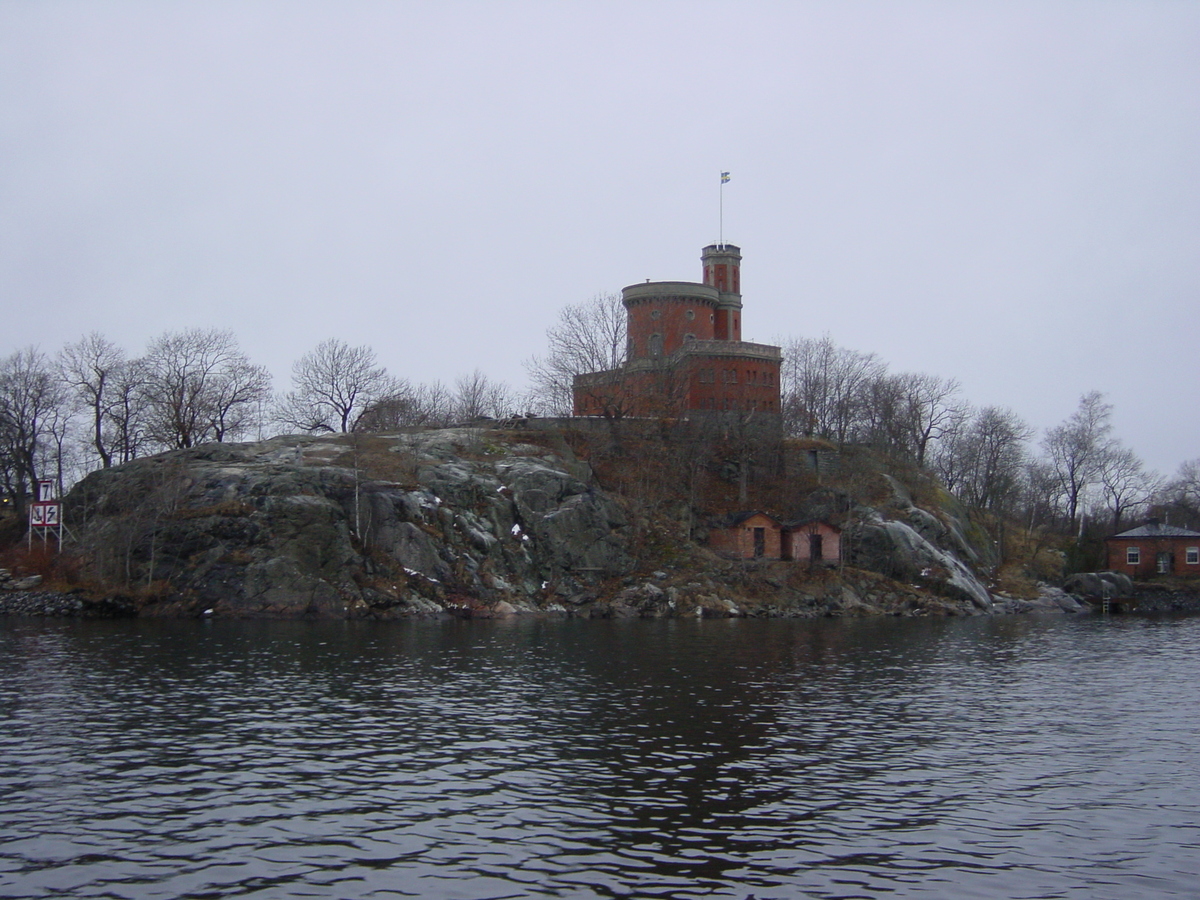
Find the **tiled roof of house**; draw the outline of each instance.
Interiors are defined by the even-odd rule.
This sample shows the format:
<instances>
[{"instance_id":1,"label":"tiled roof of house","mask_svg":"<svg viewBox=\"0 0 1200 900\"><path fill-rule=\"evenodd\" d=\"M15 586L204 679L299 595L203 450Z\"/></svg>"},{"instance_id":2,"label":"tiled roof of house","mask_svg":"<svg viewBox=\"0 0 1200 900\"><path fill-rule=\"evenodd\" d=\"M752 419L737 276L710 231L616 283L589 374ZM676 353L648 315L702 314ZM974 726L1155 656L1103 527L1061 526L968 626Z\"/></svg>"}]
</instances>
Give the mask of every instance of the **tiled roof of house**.
<instances>
[{"instance_id":1,"label":"tiled roof of house","mask_svg":"<svg viewBox=\"0 0 1200 900\"><path fill-rule=\"evenodd\" d=\"M1133 529L1111 536L1113 538L1200 538L1200 533L1179 527L1167 525L1155 522L1151 522Z\"/></svg>"}]
</instances>

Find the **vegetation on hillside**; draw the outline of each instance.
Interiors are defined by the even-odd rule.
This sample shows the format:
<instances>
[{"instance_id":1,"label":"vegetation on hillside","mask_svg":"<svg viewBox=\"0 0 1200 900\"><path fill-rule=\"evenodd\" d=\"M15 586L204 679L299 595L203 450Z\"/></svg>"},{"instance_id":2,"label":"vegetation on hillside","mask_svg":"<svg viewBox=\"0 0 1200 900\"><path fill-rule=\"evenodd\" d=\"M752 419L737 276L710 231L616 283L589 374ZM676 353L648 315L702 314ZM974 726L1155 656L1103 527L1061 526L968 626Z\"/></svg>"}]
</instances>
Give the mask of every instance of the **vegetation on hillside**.
<instances>
[{"instance_id":1,"label":"vegetation on hillside","mask_svg":"<svg viewBox=\"0 0 1200 900\"><path fill-rule=\"evenodd\" d=\"M671 420L618 434L611 450L593 454L598 473L623 493L638 497L651 514L668 514L689 530L706 517L750 506L789 516L819 489L864 503L885 471L919 494L952 496L1006 559L1022 557L1031 572L1044 572L1047 549L1059 550L1068 572L1102 566L1102 537L1154 514L1185 527L1200 528L1200 457L1183 463L1172 479L1147 471L1135 452L1112 436L1111 407L1098 392L1084 395L1074 413L1039 437L1012 409L974 407L962 397L956 381L918 373L894 373L876 356L842 348L825 337L784 340L782 446L764 446L749 420L727 420L714 430L693 421L689 438L678 441L681 424ZM413 383L385 371L371 350L330 339L296 359L290 391L275 394L267 371L248 360L229 331L195 329L161 335L136 357L100 334L89 334L52 357L30 346L0 360L0 492L9 514L2 538L10 542L23 535L25 508L40 477L55 480L62 491L87 472L169 449L297 431L366 433L518 415L564 413L572 373L620 364L623 343L618 299L604 297L569 308L549 331L549 353L529 363L532 387L523 394L476 371L448 385ZM835 449L843 468L814 482L809 462Z\"/></svg>"}]
</instances>

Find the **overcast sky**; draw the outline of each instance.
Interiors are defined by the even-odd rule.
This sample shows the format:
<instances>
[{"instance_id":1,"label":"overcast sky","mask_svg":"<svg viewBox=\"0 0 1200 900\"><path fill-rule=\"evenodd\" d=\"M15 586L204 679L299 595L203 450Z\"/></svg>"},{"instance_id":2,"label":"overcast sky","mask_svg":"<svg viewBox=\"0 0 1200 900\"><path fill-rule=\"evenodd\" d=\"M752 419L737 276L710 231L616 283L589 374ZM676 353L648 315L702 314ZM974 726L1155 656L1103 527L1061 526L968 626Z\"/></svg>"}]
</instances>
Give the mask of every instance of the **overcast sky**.
<instances>
[{"instance_id":1,"label":"overcast sky","mask_svg":"<svg viewBox=\"0 0 1200 900\"><path fill-rule=\"evenodd\" d=\"M35 343L49 353L95 329L138 354L153 335L190 326L228 328L286 390L292 361L327 336L371 345L393 373L414 380L452 379L475 368L518 386L560 307L643 280L700 280L699 249L719 237L719 171L733 173L724 191L724 238L743 247L744 337L761 341L828 334L840 345L877 354L894 369L958 378L972 403L1010 406L1041 430L1070 415L1084 391L1102 390L1114 406L1118 436L1165 474L1200 450L1200 2L596 2L19 2L0 0L0 353Z\"/></svg>"}]
</instances>

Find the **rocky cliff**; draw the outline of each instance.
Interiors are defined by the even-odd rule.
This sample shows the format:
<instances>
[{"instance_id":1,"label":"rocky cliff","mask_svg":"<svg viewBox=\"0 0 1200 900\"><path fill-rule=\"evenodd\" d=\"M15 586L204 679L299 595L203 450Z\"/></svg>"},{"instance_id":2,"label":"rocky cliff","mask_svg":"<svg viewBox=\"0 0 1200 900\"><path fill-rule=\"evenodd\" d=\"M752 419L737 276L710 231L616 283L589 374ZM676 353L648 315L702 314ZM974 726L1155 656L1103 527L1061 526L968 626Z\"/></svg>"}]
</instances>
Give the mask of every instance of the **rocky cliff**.
<instances>
[{"instance_id":1,"label":"rocky cliff","mask_svg":"<svg viewBox=\"0 0 1200 900\"><path fill-rule=\"evenodd\" d=\"M724 561L676 532L667 535L638 509L637 498L609 494L559 435L456 427L394 435L287 436L250 444L214 444L160 455L90 474L67 497L67 511L94 579L134 598L141 615L388 617L440 613L485 617L531 612L604 616L974 614L991 610L992 597L972 570L973 552L956 527L915 506L899 491L890 513L861 509L855 527L853 568L811 570L793 563Z\"/></svg>"}]
</instances>

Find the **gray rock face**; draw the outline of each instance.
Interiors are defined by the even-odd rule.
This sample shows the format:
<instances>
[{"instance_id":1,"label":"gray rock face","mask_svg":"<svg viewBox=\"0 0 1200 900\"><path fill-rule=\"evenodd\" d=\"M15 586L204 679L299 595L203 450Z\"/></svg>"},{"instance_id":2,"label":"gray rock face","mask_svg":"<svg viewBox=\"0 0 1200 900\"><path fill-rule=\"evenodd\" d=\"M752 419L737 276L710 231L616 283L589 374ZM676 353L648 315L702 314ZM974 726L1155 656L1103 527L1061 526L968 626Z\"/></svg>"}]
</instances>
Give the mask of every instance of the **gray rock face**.
<instances>
[{"instance_id":1,"label":"gray rock face","mask_svg":"<svg viewBox=\"0 0 1200 900\"><path fill-rule=\"evenodd\" d=\"M1133 596L1134 590L1132 581L1126 574L1112 571L1103 571L1094 573L1077 573L1070 576L1064 581L1063 589L1069 593L1093 599L1127 598Z\"/></svg>"},{"instance_id":2,"label":"gray rock face","mask_svg":"<svg viewBox=\"0 0 1200 900\"><path fill-rule=\"evenodd\" d=\"M948 596L968 601L982 611L990 611L992 607L990 594L973 572L951 549L940 547L926 536L947 540L951 534L935 518L913 507L906 509L907 515L925 534L906 522L884 520L879 515L868 516L848 530L849 558L853 565L931 589Z\"/></svg>"},{"instance_id":3,"label":"gray rock face","mask_svg":"<svg viewBox=\"0 0 1200 900\"><path fill-rule=\"evenodd\" d=\"M481 613L504 602L503 610L536 609L631 567L625 515L616 501L579 478L580 464L548 454L536 457L476 452L477 438L456 430L390 437L281 437L258 443L206 446L145 459L87 476L66 499L84 544L110 579L126 575L132 585L156 586L164 599L146 612L243 615L393 616L453 607ZM415 477L405 483L379 476L392 470Z\"/></svg>"},{"instance_id":4,"label":"gray rock face","mask_svg":"<svg viewBox=\"0 0 1200 900\"><path fill-rule=\"evenodd\" d=\"M1002 613L1013 614L1042 613L1082 613L1088 611L1088 607L1081 603L1071 594L1061 589L1041 582L1038 586L1038 597L1028 600L998 595L995 599L995 610Z\"/></svg>"},{"instance_id":5,"label":"gray rock face","mask_svg":"<svg viewBox=\"0 0 1200 900\"><path fill-rule=\"evenodd\" d=\"M617 618L770 616L961 615L997 610L970 565L987 554L969 543L955 514L920 510L896 481L885 519L876 510L859 508L843 533L846 570L812 572L784 560L729 561L688 540L688 532L629 503L636 515L599 487L587 464L575 459L565 437L455 428L393 435L286 436L256 443L208 445L149 458L89 475L67 496L67 514L96 572L116 592L138 597L141 615L391 617L440 613L488 619L530 612ZM815 493L810 505L843 515L852 508L849 494ZM555 451L516 440L547 441ZM645 570L634 574L639 553Z\"/></svg>"}]
</instances>

